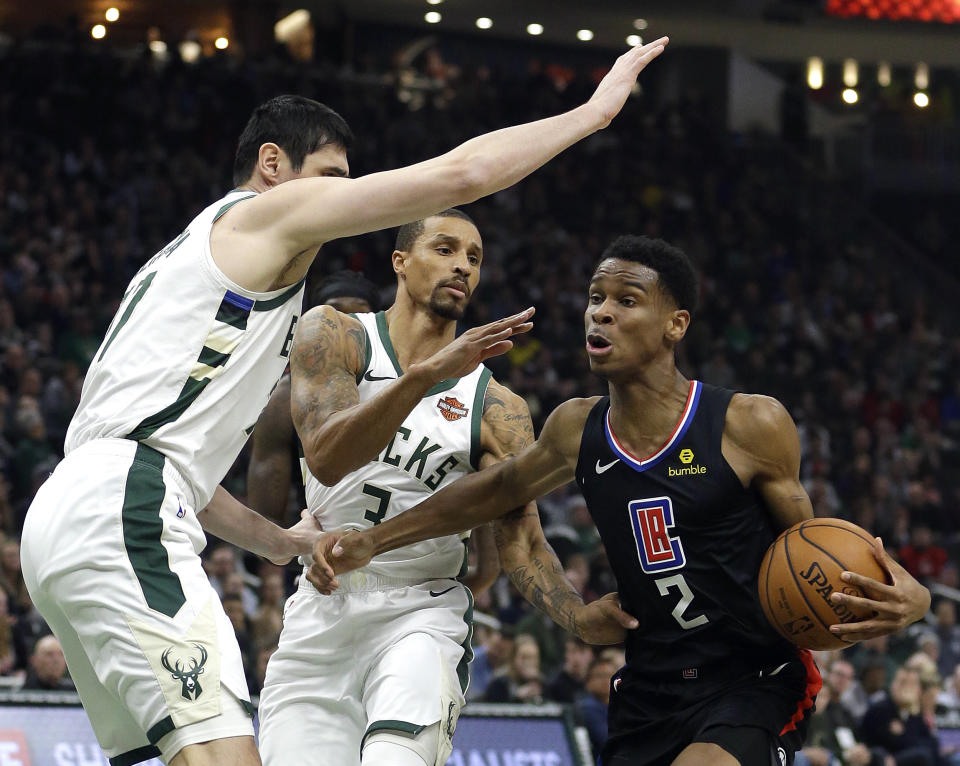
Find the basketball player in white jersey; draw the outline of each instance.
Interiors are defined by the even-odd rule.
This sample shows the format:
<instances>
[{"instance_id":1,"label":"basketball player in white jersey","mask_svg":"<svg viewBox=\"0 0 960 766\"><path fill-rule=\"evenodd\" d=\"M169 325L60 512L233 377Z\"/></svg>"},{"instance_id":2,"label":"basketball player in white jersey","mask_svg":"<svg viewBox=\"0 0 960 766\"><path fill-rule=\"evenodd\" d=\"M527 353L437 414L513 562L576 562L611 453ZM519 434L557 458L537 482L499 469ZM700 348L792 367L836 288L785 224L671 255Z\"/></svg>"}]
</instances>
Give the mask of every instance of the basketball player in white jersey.
<instances>
[{"instance_id":1,"label":"basketball player in white jersey","mask_svg":"<svg viewBox=\"0 0 960 766\"><path fill-rule=\"evenodd\" d=\"M259 418L251 439L252 445L247 476L247 499L253 509L267 518L282 524L286 520L292 477L296 472L300 495L306 482L306 467L292 421L290 376L287 372L281 378ZM377 304L376 286L356 271L340 271L325 278L317 288L313 305L328 305L342 313L370 313ZM475 596L489 588L500 574L500 565L491 526L482 525L472 531L469 539L476 563L462 581ZM301 470L293 471L293 465L299 460ZM303 508L303 497L297 508Z\"/></svg>"},{"instance_id":2,"label":"basketball player in white jersey","mask_svg":"<svg viewBox=\"0 0 960 766\"><path fill-rule=\"evenodd\" d=\"M305 274L325 241L409 222L510 186L577 141L606 126L621 109L640 71L665 48L666 38L622 54L587 103L565 114L480 136L439 157L405 168L349 180L346 152L351 136L345 122L329 108L301 97L277 97L257 109L240 138L234 172L238 188L203 211L135 276L87 374L79 406L67 432L65 458L38 492L24 522L22 554L24 577L34 602L59 639L98 740L114 766L130 765L156 755L172 766L261 763L254 744L239 650L223 611L203 573L198 554L204 545L204 531L278 562L308 551L315 532L304 523L284 531L251 511L218 486L238 454L285 366L299 315ZM490 339L494 353L528 316L520 315Z\"/></svg>"},{"instance_id":3,"label":"basketball player in white jersey","mask_svg":"<svg viewBox=\"0 0 960 766\"><path fill-rule=\"evenodd\" d=\"M498 348L482 340L490 330L478 327L454 339L456 327L479 280L483 243L474 223L461 211L452 209L400 228L392 259L398 282L396 302L385 312L347 315L322 306L305 314L291 353L291 398L294 423L304 448L307 507L325 530L366 529L396 515L469 472L511 453L518 432L533 435L525 402L493 381L481 361ZM454 535L391 552L345 578L335 596L321 596L305 578L286 606L280 643L268 666L260 707L260 747L266 766L308 762L318 751L338 766L432 766L445 763L466 685L470 646L472 594L458 578L466 573L466 539Z\"/></svg>"}]
</instances>

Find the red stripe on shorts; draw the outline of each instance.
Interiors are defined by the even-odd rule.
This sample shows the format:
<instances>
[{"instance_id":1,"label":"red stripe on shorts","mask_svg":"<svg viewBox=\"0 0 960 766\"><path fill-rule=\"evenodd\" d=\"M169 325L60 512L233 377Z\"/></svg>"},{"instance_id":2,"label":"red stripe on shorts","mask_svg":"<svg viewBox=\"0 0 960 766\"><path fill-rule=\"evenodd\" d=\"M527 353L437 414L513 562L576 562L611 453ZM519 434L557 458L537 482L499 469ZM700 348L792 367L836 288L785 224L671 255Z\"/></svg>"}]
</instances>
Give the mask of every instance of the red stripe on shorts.
<instances>
[{"instance_id":1,"label":"red stripe on shorts","mask_svg":"<svg viewBox=\"0 0 960 766\"><path fill-rule=\"evenodd\" d=\"M800 659L806 670L806 687L803 697L799 700L796 710L781 731L780 736L796 729L799 722L803 720L807 712L813 705L817 695L822 687L822 678L809 650L801 648L798 653Z\"/></svg>"}]
</instances>

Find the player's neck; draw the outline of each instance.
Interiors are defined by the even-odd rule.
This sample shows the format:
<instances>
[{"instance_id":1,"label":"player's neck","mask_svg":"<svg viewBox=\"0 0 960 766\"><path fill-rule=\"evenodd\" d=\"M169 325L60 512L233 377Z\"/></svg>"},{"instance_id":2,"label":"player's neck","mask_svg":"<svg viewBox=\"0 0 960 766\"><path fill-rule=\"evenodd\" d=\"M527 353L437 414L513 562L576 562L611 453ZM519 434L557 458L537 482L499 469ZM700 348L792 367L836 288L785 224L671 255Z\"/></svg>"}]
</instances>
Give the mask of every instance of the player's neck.
<instances>
[{"instance_id":1,"label":"player's neck","mask_svg":"<svg viewBox=\"0 0 960 766\"><path fill-rule=\"evenodd\" d=\"M611 427L625 447L634 454L646 454L656 449L671 435L684 411L689 393L690 383L672 363L668 370L649 369L627 381L609 381L611 407L610 414Z\"/></svg>"},{"instance_id":2,"label":"player's neck","mask_svg":"<svg viewBox=\"0 0 960 766\"><path fill-rule=\"evenodd\" d=\"M454 340L456 331L456 322L439 316L398 297L397 301L385 312L389 334L401 368L405 370L411 365L425 360Z\"/></svg>"}]
</instances>

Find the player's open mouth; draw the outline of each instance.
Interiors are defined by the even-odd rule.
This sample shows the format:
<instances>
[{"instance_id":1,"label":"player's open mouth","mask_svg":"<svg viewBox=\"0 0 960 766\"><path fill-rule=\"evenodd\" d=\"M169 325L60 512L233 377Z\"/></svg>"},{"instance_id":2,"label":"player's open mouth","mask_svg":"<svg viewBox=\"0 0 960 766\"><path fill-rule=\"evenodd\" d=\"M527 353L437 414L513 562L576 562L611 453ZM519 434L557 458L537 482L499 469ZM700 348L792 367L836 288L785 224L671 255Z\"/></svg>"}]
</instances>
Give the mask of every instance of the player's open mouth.
<instances>
[{"instance_id":1,"label":"player's open mouth","mask_svg":"<svg viewBox=\"0 0 960 766\"><path fill-rule=\"evenodd\" d=\"M599 356L607 354L612 351L612 345L610 341L603 336L597 333L589 333L587 336L587 350L590 355L595 356Z\"/></svg>"}]
</instances>

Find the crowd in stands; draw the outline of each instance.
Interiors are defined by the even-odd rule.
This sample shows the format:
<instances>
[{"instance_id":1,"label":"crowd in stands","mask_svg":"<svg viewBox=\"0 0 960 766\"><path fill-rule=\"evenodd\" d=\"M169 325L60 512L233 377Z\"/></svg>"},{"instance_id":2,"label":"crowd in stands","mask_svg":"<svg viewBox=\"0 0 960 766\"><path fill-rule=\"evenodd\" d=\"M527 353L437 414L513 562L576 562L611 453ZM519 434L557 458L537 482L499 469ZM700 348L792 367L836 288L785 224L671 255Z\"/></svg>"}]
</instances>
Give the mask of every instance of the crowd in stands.
<instances>
[{"instance_id":1,"label":"crowd in stands","mask_svg":"<svg viewBox=\"0 0 960 766\"><path fill-rule=\"evenodd\" d=\"M496 377L527 400L537 426L565 398L602 393L603 383L590 375L580 339L588 276L605 245L621 232L660 236L688 252L702 275L701 307L678 354L687 375L726 387L772 395L784 402L798 424L803 450L802 478L818 516L844 517L873 531L918 579L957 589L960 506L960 336L956 332L957 307L935 297L943 286L925 281L823 182L802 173L769 137L728 135L703 121L699 96L668 103L634 99L613 126L566 153L522 184L468 207L485 241L482 277L465 325L481 323L533 304L538 307L535 330L491 366ZM426 81L412 111L388 72L372 78L322 65L308 67L278 60L257 65L221 57L190 66L153 57L17 44L0 54L5 85L0 97L0 412L0 675L35 688L59 688L67 682L62 657L30 603L19 569L18 534L33 494L61 457L65 430L79 397L83 376L129 280L142 262L177 235L192 215L229 190L234 142L253 105L280 92L297 92L328 103L347 118L359 138L349 158L354 176L435 156L478 132L558 112L581 101L592 88L592 72L577 73L560 87L544 67L532 66L526 76L498 74L496 67L463 67ZM927 626L819 658L826 682L805 756L812 764L940 764L937 726L952 719L960 727L960 637L954 600L938 599ZM603 740L610 675L623 664L622 650L585 647L536 611L502 578L478 595L471 700L572 703L595 744ZM241 641L252 691L257 692L281 627L282 607L294 574L215 542L205 552L205 566ZM583 498L571 487L541 499L543 525L571 580L588 601L616 589ZM340 268L357 269L381 286L385 306L393 288L391 231L325 245L313 279ZM231 493L245 497L246 454L224 482Z\"/></svg>"}]
</instances>

